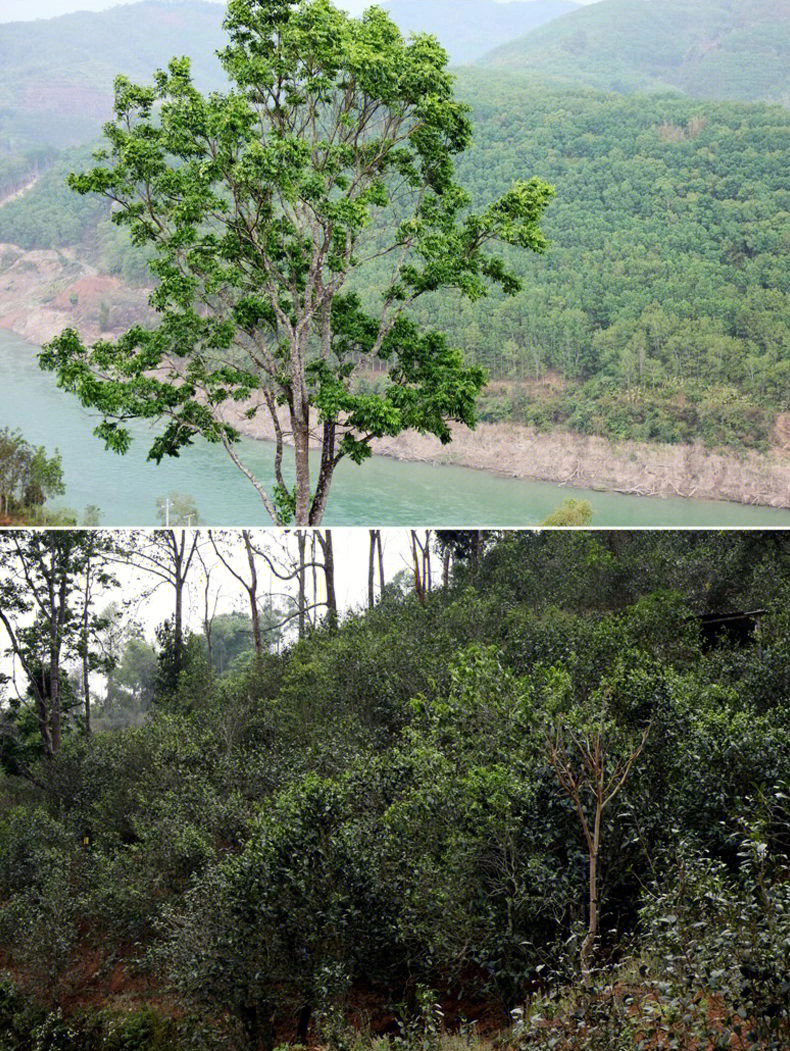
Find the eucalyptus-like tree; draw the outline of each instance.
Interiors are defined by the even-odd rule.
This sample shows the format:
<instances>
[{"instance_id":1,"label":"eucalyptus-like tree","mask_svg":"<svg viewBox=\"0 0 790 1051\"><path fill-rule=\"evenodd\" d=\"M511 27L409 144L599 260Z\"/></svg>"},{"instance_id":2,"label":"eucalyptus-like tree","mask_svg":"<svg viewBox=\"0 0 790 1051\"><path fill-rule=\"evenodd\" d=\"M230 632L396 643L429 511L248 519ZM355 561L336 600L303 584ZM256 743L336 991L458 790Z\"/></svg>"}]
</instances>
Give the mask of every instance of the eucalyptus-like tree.
<instances>
[{"instance_id":1,"label":"eucalyptus-like tree","mask_svg":"<svg viewBox=\"0 0 790 1051\"><path fill-rule=\"evenodd\" d=\"M0 739L0 759L9 759L11 768L26 773L26 765L20 761L19 726L28 722L28 708L34 712L42 753L49 760L58 753L62 740L67 707L64 701L70 688L67 682L67 665L78 661L81 669L84 709L84 729L90 733L90 674L95 671L108 672L113 663L97 642L97 634L107 626L107 614L96 610L98 596L116 584L110 565L116 546L112 535L103 531L49 530L17 530L0 533L0 637L7 641L6 656L13 657L21 669L28 689L25 696L12 703Z\"/></svg>"},{"instance_id":2,"label":"eucalyptus-like tree","mask_svg":"<svg viewBox=\"0 0 790 1051\"><path fill-rule=\"evenodd\" d=\"M141 417L163 422L148 458L174 456L199 437L220 445L255 488L275 523L320 524L335 469L344 456L358 464L370 455L371 440L410 428L450 441L452 421L474 425L476 399L486 380L439 331L417 324L408 307L424 294L447 288L469 299L481 298L494 285L513 295L520 282L489 246L496 241L540 252L547 246L538 224L554 188L536 178L517 182L498 200L477 212L455 178L453 159L471 143L467 108L455 100L446 54L435 38L419 34L407 42L384 11L374 7L356 20L324 0L230 0L225 25L230 39L220 57L230 82L229 91L204 97L193 86L188 59L174 59L149 88L116 79L114 120L104 127L110 146L98 154L99 166L69 179L77 193L101 193L113 202L113 221L128 226L135 244L148 246L157 285L150 300L160 317L157 327L135 326L115 341L103 339L89 347L69 328L45 347L40 363L57 374L58 384L103 415L97 432L111 449L124 453L131 441L127 420ZM255 474L238 447L240 418L266 414L275 445L273 486ZM293 474L283 468L285 446L293 446ZM310 464L310 445L320 449L317 470ZM376 369L387 371L375 386L368 381ZM364 300L352 289L375 288Z\"/></svg>"}]
</instances>

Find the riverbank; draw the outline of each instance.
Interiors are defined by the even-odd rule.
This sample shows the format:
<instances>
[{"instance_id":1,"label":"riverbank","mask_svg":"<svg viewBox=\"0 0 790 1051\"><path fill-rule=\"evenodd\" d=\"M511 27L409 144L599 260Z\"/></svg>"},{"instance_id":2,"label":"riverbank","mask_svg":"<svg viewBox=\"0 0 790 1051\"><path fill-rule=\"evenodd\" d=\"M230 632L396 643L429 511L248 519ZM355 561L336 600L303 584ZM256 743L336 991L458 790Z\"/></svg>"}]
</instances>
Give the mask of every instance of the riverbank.
<instances>
[{"instance_id":1,"label":"riverbank","mask_svg":"<svg viewBox=\"0 0 790 1051\"><path fill-rule=\"evenodd\" d=\"M444 447L438 439L412 431L372 442L372 453L401 461L451 465L484 471L501 476L639 496L696 498L781 508L790 508L790 456L779 449L765 456L749 450L742 454L714 452L699 444L689 445L648 444L630 441L612 442L605 438L560 431L542 433L530 426L507 422L481 423L473 430L458 424L453 429L453 441ZM253 419L244 418L242 405L230 418L245 436L273 441L273 426L263 406Z\"/></svg>"},{"instance_id":2,"label":"riverbank","mask_svg":"<svg viewBox=\"0 0 790 1051\"><path fill-rule=\"evenodd\" d=\"M518 479L642 496L710 499L778 508L790 508L790 419L782 416L777 422L775 446L771 453L713 451L700 444L673 445L619 441L565 431L539 432L533 427L510 422L480 423L474 431L456 425L452 443L444 447L437 439L412 432L373 442L373 453L406 462L453 465ZM0 325L32 343L41 345L69 325L80 329L87 341L116 336L146 315L147 289L129 289L116 278L101 275L69 253L50 251L24 252L14 245L0 245ZM252 420L243 418L246 405L236 406L233 422L248 437L273 440L273 429L264 408Z\"/></svg>"}]
</instances>

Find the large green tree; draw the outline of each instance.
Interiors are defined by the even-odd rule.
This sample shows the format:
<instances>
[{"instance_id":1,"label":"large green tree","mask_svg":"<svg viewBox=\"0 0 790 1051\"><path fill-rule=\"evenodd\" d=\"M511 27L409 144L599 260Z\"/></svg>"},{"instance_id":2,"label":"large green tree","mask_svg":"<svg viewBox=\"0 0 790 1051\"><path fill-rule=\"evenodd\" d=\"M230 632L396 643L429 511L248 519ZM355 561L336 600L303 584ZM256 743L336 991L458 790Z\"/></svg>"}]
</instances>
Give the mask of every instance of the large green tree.
<instances>
[{"instance_id":1,"label":"large green tree","mask_svg":"<svg viewBox=\"0 0 790 1051\"><path fill-rule=\"evenodd\" d=\"M116 80L115 119L104 128L109 142L97 168L69 180L78 193L102 193L114 203L114 220L129 227L133 241L151 250L151 270L159 282L150 300L161 317L157 327L136 326L114 341L102 340L87 348L76 331L68 329L44 349L42 365L55 371L60 385L103 414L98 431L110 448L124 452L131 442L125 420L144 417L165 422L148 455L155 460L178 453L198 436L221 445L258 492L272 520L313 526L322 520L335 467L344 456L358 463L369 456L372 439L413 428L449 442L451 421L475 422L475 401L486 379L480 367L468 367L441 332L415 322L408 307L425 293L444 288L474 300L496 285L512 295L520 285L503 261L487 249L495 241L540 251L547 245L538 224L554 188L537 179L516 182L500 199L476 213L454 176L454 159L472 140L467 108L455 100L445 52L434 37L419 34L407 42L385 12L375 7L355 20L323 0L230 0L225 24L230 40L220 56L231 85L228 91L204 97L193 86L188 59L174 59L149 88ZM238 415L266 412L276 445L273 488L255 475L238 450ZM349 286L363 284L367 267L384 275L364 302ZM388 377L374 394L358 378L382 362ZM294 475L282 469L285 445L293 445ZM321 448L317 471L309 461L311 442Z\"/></svg>"}]
</instances>

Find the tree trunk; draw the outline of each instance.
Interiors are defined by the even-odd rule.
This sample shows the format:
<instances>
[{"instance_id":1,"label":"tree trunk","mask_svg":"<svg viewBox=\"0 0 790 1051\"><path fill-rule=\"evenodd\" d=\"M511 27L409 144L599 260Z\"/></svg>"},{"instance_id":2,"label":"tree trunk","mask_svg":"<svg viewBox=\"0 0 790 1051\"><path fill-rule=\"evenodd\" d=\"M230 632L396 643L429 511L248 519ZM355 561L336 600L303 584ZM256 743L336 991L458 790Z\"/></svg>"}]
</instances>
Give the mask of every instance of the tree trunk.
<instances>
[{"instance_id":1,"label":"tree trunk","mask_svg":"<svg viewBox=\"0 0 790 1051\"><path fill-rule=\"evenodd\" d=\"M378 549L379 584L380 588L380 594L383 594L385 584L384 575L383 552L381 530L377 529L376 532L376 541Z\"/></svg>"},{"instance_id":2,"label":"tree trunk","mask_svg":"<svg viewBox=\"0 0 790 1051\"><path fill-rule=\"evenodd\" d=\"M374 572L375 564L376 530L370 528L369 533L370 542L369 547L368 584L368 608L372 609L374 604Z\"/></svg>"},{"instance_id":3,"label":"tree trunk","mask_svg":"<svg viewBox=\"0 0 790 1051\"><path fill-rule=\"evenodd\" d=\"M174 637L174 651L175 669L177 673L182 670L183 658L183 580L179 575L175 581Z\"/></svg>"},{"instance_id":4,"label":"tree trunk","mask_svg":"<svg viewBox=\"0 0 790 1051\"><path fill-rule=\"evenodd\" d=\"M335 458L335 423L324 423L321 458L315 494L310 511L309 524L313 526L320 525L326 508L332 479L336 465Z\"/></svg>"},{"instance_id":5,"label":"tree trunk","mask_svg":"<svg viewBox=\"0 0 790 1051\"><path fill-rule=\"evenodd\" d=\"M88 641L89 637L89 612L90 590L90 575L91 567L89 562L85 571L86 575L85 583L83 617L82 626L82 666L85 730L88 737L91 733L91 708Z\"/></svg>"},{"instance_id":6,"label":"tree trunk","mask_svg":"<svg viewBox=\"0 0 790 1051\"><path fill-rule=\"evenodd\" d=\"M49 686L50 708L50 727L53 754L57 754L61 746L62 712L60 655L66 610L67 588L67 575L64 567L53 556L52 565L53 578L57 568L62 573L56 600L54 596L54 581L51 589L52 601L50 608L50 679ZM58 556L63 557L60 551Z\"/></svg>"},{"instance_id":7,"label":"tree trunk","mask_svg":"<svg viewBox=\"0 0 790 1051\"><path fill-rule=\"evenodd\" d=\"M429 572L429 556L427 552L430 531L426 531L426 543L424 548L418 537L416 530L411 530L411 542L414 571L415 592L421 604L425 604L430 587Z\"/></svg>"},{"instance_id":8,"label":"tree trunk","mask_svg":"<svg viewBox=\"0 0 790 1051\"><path fill-rule=\"evenodd\" d=\"M318 570L316 552L316 543L317 533L314 529L310 535L310 560L312 579L312 584L313 608L308 617L308 621L313 627L317 625L318 621L318 616L314 606L318 601L318 595L317 572Z\"/></svg>"},{"instance_id":9,"label":"tree trunk","mask_svg":"<svg viewBox=\"0 0 790 1051\"><path fill-rule=\"evenodd\" d=\"M582 944L580 954L581 971L585 982L589 981L591 969L591 962L597 938L599 921L598 885L598 863L600 843L601 821L604 805L602 780L599 780L596 790L596 806L593 835L588 847L589 851L589 913L588 932Z\"/></svg>"},{"instance_id":10,"label":"tree trunk","mask_svg":"<svg viewBox=\"0 0 790 1051\"><path fill-rule=\"evenodd\" d=\"M297 413L294 409L291 413L291 420L293 433L296 479L295 522L296 526L307 526L311 524L311 491L309 453L309 418L305 419L302 413Z\"/></svg>"},{"instance_id":11,"label":"tree trunk","mask_svg":"<svg viewBox=\"0 0 790 1051\"><path fill-rule=\"evenodd\" d=\"M256 656L259 660L263 651L263 644L260 623L260 616L257 599L257 589L258 581L254 555L249 530L243 530L242 534L244 541L251 575L250 583L247 587L250 605L253 639Z\"/></svg>"},{"instance_id":12,"label":"tree trunk","mask_svg":"<svg viewBox=\"0 0 790 1051\"><path fill-rule=\"evenodd\" d=\"M323 566L326 588L327 622L330 630L336 631L338 623L338 616L335 583L335 569L332 536L331 530L326 529L322 537L320 532L316 534L323 552Z\"/></svg>"},{"instance_id":13,"label":"tree trunk","mask_svg":"<svg viewBox=\"0 0 790 1051\"><path fill-rule=\"evenodd\" d=\"M297 532L298 556L298 595L297 604L298 616L298 635L299 639L304 638L305 632L306 602L306 560L305 556L306 548L306 535L304 531Z\"/></svg>"},{"instance_id":14,"label":"tree trunk","mask_svg":"<svg viewBox=\"0 0 790 1051\"><path fill-rule=\"evenodd\" d=\"M481 530L476 530L474 534L473 543L473 550L472 557L474 574L477 576L479 570L483 546L483 534Z\"/></svg>"}]
</instances>

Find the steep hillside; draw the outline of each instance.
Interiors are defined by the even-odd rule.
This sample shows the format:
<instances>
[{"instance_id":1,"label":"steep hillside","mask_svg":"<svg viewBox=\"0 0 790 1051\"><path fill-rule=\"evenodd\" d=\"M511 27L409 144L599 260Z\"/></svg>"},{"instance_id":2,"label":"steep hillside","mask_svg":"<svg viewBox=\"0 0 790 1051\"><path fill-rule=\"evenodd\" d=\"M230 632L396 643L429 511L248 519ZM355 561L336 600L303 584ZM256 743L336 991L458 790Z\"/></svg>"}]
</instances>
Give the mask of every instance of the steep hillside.
<instances>
[{"instance_id":1,"label":"steep hillside","mask_svg":"<svg viewBox=\"0 0 790 1051\"><path fill-rule=\"evenodd\" d=\"M101 13L81 12L53 19L5 24L0 29L0 154L18 153L43 144L59 147L93 141L100 123L110 115L113 79L120 71L133 78L147 79L173 56L187 54L193 59L196 80L202 88L219 87L223 80L215 52L223 43L221 24L225 9L218 4L189 0L174 5L147 0L143 3L123 5Z\"/></svg>"},{"instance_id":2,"label":"steep hillside","mask_svg":"<svg viewBox=\"0 0 790 1051\"><path fill-rule=\"evenodd\" d=\"M491 49L523 36L537 27L575 10L579 5L571 0L515 0L507 3L497 3L492 0L390 0L383 4L404 32L420 31L433 33L440 39L447 50L453 63L463 64L475 61Z\"/></svg>"},{"instance_id":3,"label":"steep hillside","mask_svg":"<svg viewBox=\"0 0 790 1051\"><path fill-rule=\"evenodd\" d=\"M481 60L484 65L524 72L541 79L576 83L621 92L676 89L695 97L783 102L790 102L788 86L790 31L787 0L625 0L600 0L491 52Z\"/></svg>"}]
</instances>

